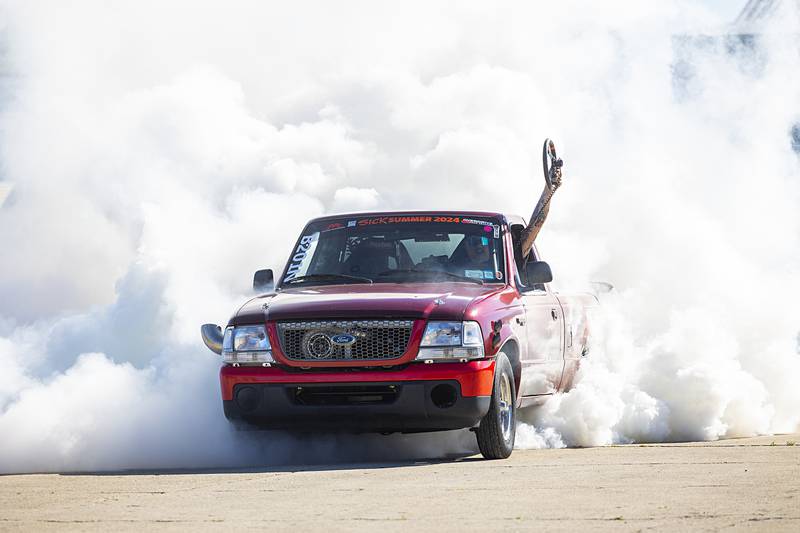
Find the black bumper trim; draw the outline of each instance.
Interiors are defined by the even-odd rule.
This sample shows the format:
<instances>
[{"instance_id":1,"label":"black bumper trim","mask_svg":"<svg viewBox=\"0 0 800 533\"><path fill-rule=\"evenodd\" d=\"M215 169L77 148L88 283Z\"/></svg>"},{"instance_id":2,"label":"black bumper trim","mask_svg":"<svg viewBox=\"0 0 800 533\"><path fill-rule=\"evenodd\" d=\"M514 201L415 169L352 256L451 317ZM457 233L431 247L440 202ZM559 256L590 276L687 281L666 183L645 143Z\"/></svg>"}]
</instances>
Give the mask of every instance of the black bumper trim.
<instances>
[{"instance_id":1,"label":"black bumper trim","mask_svg":"<svg viewBox=\"0 0 800 533\"><path fill-rule=\"evenodd\" d=\"M224 414L229 420L242 421L261 428L305 430L334 430L362 432L414 432L446 430L475 427L489 410L490 396L463 397L457 380L437 380L388 383L284 384L238 384L234 386L233 400L223 401Z\"/></svg>"}]
</instances>

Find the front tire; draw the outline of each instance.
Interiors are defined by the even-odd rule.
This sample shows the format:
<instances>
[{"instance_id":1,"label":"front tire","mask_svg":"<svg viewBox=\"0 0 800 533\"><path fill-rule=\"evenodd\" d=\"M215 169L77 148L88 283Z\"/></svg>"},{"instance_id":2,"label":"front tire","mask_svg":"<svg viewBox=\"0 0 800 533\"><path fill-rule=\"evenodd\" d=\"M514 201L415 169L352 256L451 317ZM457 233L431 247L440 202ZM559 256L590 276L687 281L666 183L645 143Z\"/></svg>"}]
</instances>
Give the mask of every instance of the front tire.
<instances>
[{"instance_id":1,"label":"front tire","mask_svg":"<svg viewBox=\"0 0 800 533\"><path fill-rule=\"evenodd\" d=\"M513 450L515 435L516 415L515 411L516 395L513 370L507 356L501 352L497 356L492 397L489 410L482 420L476 431L477 442L482 455L487 459L504 459L510 456Z\"/></svg>"}]
</instances>

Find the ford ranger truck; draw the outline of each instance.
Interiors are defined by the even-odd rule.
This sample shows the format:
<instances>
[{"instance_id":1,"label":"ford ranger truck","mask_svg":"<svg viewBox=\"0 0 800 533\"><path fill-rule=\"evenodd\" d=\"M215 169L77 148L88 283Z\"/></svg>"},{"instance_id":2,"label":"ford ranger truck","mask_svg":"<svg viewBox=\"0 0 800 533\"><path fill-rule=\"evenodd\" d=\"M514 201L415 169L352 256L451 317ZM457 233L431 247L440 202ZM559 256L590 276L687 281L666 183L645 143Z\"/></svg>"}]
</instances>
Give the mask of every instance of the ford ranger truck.
<instances>
[{"instance_id":1,"label":"ford ranger truck","mask_svg":"<svg viewBox=\"0 0 800 533\"><path fill-rule=\"evenodd\" d=\"M326 216L310 221L300 235L274 288L272 270L259 270L254 277L255 296L235 312L224 329L211 323L201 327L205 345L222 356L220 383L225 416L234 423L264 428L369 432L421 432L472 428L484 458L507 458L514 449L516 410L538 404L558 391L568 390L588 347L588 312L598 301L590 294L564 295L551 290L552 271L535 250L520 250L525 222L521 217L485 212L402 212Z\"/></svg>"}]
</instances>

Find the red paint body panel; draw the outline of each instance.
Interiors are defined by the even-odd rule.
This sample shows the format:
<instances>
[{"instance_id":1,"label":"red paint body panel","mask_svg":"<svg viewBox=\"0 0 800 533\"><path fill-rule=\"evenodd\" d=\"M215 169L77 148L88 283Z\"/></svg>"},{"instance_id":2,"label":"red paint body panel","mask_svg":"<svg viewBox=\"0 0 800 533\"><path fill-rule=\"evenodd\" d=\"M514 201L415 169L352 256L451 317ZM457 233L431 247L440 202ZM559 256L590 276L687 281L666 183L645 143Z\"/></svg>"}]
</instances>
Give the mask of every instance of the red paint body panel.
<instances>
[{"instance_id":1,"label":"red paint body panel","mask_svg":"<svg viewBox=\"0 0 800 533\"><path fill-rule=\"evenodd\" d=\"M370 318L377 317L388 318L446 320L451 319L461 320L469 305L475 301L501 291L506 287L502 284L434 283L407 282L403 283L379 283L372 285L326 285L283 289L276 294L263 295L252 299L244 304L231 319L229 325L261 323L265 321L317 318ZM433 302L438 299L445 301L441 306Z\"/></svg>"},{"instance_id":2,"label":"red paint body panel","mask_svg":"<svg viewBox=\"0 0 800 533\"><path fill-rule=\"evenodd\" d=\"M464 363L411 364L400 370L386 371L382 370L353 372L311 372L295 373L276 368L223 366L220 371L220 380L223 400L231 400L234 385L246 383L250 384L289 383L371 383L413 381L456 380L460 383L462 395L470 397L492 395L495 360L482 360Z\"/></svg>"}]
</instances>

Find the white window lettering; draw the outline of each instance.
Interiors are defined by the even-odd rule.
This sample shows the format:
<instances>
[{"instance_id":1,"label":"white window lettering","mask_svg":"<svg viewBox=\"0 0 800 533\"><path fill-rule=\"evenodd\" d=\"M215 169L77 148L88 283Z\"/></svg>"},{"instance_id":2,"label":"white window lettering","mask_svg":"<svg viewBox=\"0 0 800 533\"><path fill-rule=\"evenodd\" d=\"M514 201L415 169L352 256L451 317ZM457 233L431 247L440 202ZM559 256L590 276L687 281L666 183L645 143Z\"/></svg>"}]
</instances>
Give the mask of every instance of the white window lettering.
<instances>
[{"instance_id":1,"label":"white window lettering","mask_svg":"<svg viewBox=\"0 0 800 533\"><path fill-rule=\"evenodd\" d=\"M300 242L294 254L291 258L289 267L284 278L284 283L298 277L304 275L307 270L309 265L307 261L313 254L320 233L315 233L311 235L301 237Z\"/></svg>"}]
</instances>

